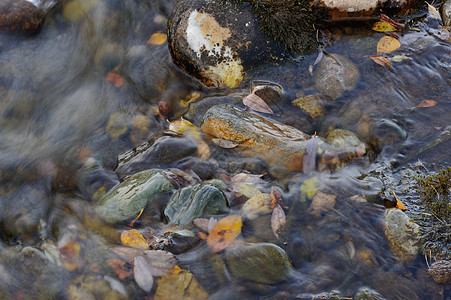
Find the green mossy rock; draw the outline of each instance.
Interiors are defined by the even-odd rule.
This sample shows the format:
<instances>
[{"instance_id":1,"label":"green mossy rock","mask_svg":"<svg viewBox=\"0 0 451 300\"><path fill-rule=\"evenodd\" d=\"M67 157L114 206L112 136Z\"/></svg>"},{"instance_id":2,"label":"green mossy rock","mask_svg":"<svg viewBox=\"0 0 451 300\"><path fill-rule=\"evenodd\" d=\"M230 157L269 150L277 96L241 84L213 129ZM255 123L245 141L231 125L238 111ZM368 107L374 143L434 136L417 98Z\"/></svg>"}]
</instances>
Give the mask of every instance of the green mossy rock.
<instances>
[{"instance_id":1,"label":"green mossy rock","mask_svg":"<svg viewBox=\"0 0 451 300\"><path fill-rule=\"evenodd\" d=\"M220 188L223 184L221 180L211 180L192 186L186 187L176 192L172 197L164 212L165 215L169 222L183 227L187 225L195 219L207 215L212 215L222 213L227 211L227 200Z\"/></svg>"},{"instance_id":2,"label":"green mossy rock","mask_svg":"<svg viewBox=\"0 0 451 300\"><path fill-rule=\"evenodd\" d=\"M226 263L233 277L254 282L265 284L276 284L289 278L294 270L288 257L284 250L275 244L267 243L259 243L255 244L249 244L226 252Z\"/></svg>"},{"instance_id":3,"label":"green mossy rock","mask_svg":"<svg viewBox=\"0 0 451 300\"><path fill-rule=\"evenodd\" d=\"M101 198L96 205L95 209L98 215L108 223L117 223L125 220L131 218L136 215L149 204L153 206L160 206L163 196L174 193L175 189L168 178L170 176L174 176L173 172L162 170L151 169L137 173L129 177L124 181L117 185Z\"/></svg>"}]
</instances>

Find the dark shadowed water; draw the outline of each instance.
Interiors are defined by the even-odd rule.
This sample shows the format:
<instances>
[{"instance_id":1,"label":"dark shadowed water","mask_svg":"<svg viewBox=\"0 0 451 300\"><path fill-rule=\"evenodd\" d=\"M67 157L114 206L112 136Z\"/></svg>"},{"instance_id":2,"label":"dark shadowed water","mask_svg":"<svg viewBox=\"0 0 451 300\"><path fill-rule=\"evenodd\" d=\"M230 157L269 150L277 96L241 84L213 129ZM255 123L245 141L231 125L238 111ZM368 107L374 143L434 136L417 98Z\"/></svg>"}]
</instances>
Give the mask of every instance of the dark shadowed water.
<instances>
[{"instance_id":1,"label":"dark shadowed water","mask_svg":"<svg viewBox=\"0 0 451 300\"><path fill-rule=\"evenodd\" d=\"M227 272L221 278L203 241L191 251L179 251L178 266L191 272L213 299L272 297L310 299L313 294L338 290L346 297L350 297L362 286L372 287L388 299L449 299L451 293L429 277L425 258L421 254L411 262L403 263L390 252L381 223L385 203L394 201L391 191L395 191L409 209L405 213L413 219L422 213L413 187L415 174L434 171L450 164L451 132L451 48L449 41L441 40L437 29L423 21L424 12L410 22L414 29L401 33L399 50L384 55L392 59L390 69L377 64L369 57L377 55L376 46L383 33L373 32L368 24L353 24L345 28L334 28L322 42L324 52L344 55L356 64L362 75L357 87L326 105L326 115L314 120L290 103L296 98L317 93L309 67L315 63L318 53L295 57L284 64L257 69L235 90L207 89L173 65L166 43L156 44L148 41L154 33L166 33L166 21L176 1L62 0L51 9L39 33L27 36L0 32L0 298L24 299L75 298L95 299L118 298L151 299L157 285L148 293L141 289L131 276L120 277L106 261L111 258L111 249L119 245L119 234L128 224L113 226L102 223L92 212L93 200L120 181L114 172L117 156L148 140L150 136L169 127L167 119L175 120L183 116L198 126L202 116L188 108L187 101L195 96L206 104L212 98L235 104L249 92L252 79L278 83L286 93L286 99L273 107L277 121L320 136L335 128L347 129L356 133L371 146L367 155L335 171L300 172L281 177L265 174L260 188L268 193L273 185L281 189L287 215L287 230L277 239L272 232L269 218L244 224L242 235L248 242L274 242L286 251L296 271L287 281L269 286L251 285L232 278ZM226 172L230 177L239 172L267 173L268 169L260 160L209 144L216 169L201 178L217 178ZM323 192L337 195L336 204L319 215L311 213L305 183L312 179L320 183ZM171 164L180 150L176 144L164 165L191 171L199 161ZM418 107L425 100L435 100L433 107ZM163 223L152 228L164 233ZM364 195L367 201L359 202L355 195ZM75 240L78 248L69 246Z\"/></svg>"}]
</instances>

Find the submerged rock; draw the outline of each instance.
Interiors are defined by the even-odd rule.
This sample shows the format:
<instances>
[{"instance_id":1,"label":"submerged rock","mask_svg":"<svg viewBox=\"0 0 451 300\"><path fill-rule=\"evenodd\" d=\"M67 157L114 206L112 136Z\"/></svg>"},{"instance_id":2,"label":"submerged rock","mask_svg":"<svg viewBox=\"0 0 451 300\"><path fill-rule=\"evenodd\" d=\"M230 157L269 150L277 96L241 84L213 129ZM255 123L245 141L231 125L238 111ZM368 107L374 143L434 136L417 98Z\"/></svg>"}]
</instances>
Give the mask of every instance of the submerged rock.
<instances>
[{"instance_id":1,"label":"submerged rock","mask_svg":"<svg viewBox=\"0 0 451 300\"><path fill-rule=\"evenodd\" d=\"M447 260L441 260L432 264L428 271L428 272L433 278L435 282L440 283L448 284L451 283L451 261Z\"/></svg>"},{"instance_id":2,"label":"submerged rock","mask_svg":"<svg viewBox=\"0 0 451 300\"><path fill-rule=\"evenodd\" d=\"M147 207L147 210L156 210L157 217L159 217L159 213L163 208L167 200L170 196L176 190L175 186L184 181L189 180L190 176L184 172L173 170L173 171L152 169L137 173L129 177L124 181L119 184L112 189L96 203L95 210L98 215L108 223L116 223L131 218L136 215L143 209Z\"/></svg>"},{"instance_id":3,"label":"submerged rock","mask_svg":"<svg viewBox=\"0 0 451 300\"><path fill-rule=\"evenodd\" d=\"M321 94L328 96L334 100L338 99L344 92L353 90L355 88L361 77L360 72L356 65L346 57L336 54L324 54L324 56L316 67L313 74L315 87Z\"/></svg>"},{"instance_id":4,"label":"submerged rock","mask_svg":"<svg viewBox=\"0 0 451 300\"><path fill-rule=\"evenodd\" d=\"M40 27L42 23L45 16L44 12L34 5L31 1L21 0L0 0L0 30L4 31L24 33L32 33L37 31Z\"/></svg>"},{"instance_id":5,"label":"submerged rock","mask_svg":"<svg viewBox=\"0 0 451 300\"><path fill-rule=\"evenodd\" d=\"M271 55L280 51L280 47L268 37L261 33L258 22L252 13L249 7L239 7L229 2L217 0L185 0L179 2L174 10L172 15L168 21L168 44L174 62L187 73L195 77L208 87L220 87L225 86L231 88L237 87L243 80L249 68L267 60L271 59Z\"/></svg>"},{"instance_id":6,"label":"submerged rock","mask_svg":"<svg viewBox=\"0 0 451 300\"><path fill-rule=\"evenodd\" d=\"M380 294L376 291L370 288L366 287L361 287L355 294L353 299L356 300L384 300L385 298Z\"/></svg>"},{"instance_id":7,"label":"submerged rock","mask_svg":"<svg viewBox=\"0 0 451 300\"><path fill-rule=\"evenodd\" d=\"M248 280L253 282L265 284L276 284L289 278L292 274L294 270L288 257L284 250L275 244L267 243L258 243L256 244L248 244L226 252L226 263L233 277L240 279Z\"/></svg>"},{"instance_id":8,"label":"submerged rock","mask_svg":"<svg viewBox=\"0 0 451 300\"><path fill-rule=\"evenodd\" d=\"M451 24L451 1L449 0L448 0L442 5L441 10L441 14L444 26L450 26Z\"/></svg>"},{"instance_id":9,"label":"submerged rock","mask_svg":"<svg viewBox=\"0 0 451 300\"><path fill-rule=\"evenodd\" d=\"M398 209L392 208L385 211L383 218L383 224L385 235L390 245L390 249L395 256L407 263L412 262L418 254L419 250L418 244L419 238L419 226L409 219L409 218L405 213Z\"/></svg>"},{"instance_id":10,"label":"submerged rock","mask_svg":"<svg viewBox=\"0 0 451 300\"><path fill-rule=\"evenodd\" d=\"M211 180L196 185L183 188L175 193L164 211L164 213L169 222L183 227L187 225L195 219L207 215L212 215L226 212L227 208L227 200L223 193L217 186L223 182L219 180Z\"/></svg>"},{"instance_id":11,"label":"submerged rock","mask_svg":"<svg viewBox=\"0 0 451 300\"><path fill-rule=\"evenodd\" d=\"M352 158L363 155L366 151L366 145L362 142L351 132L337 129L328 134L329 138L312 137L294 128L229 105L218 105L209 109L203 118L201 127L204 132L216 138L230 141L238 145L232 151L237 151L249 156L261 157L270 167L270 171L276 176L286 174L293 171L299 171L305 169L304 165L308 164L308 171L316 167L317 161L324 166L335 166Z\"/></svg>"}]
</instances>

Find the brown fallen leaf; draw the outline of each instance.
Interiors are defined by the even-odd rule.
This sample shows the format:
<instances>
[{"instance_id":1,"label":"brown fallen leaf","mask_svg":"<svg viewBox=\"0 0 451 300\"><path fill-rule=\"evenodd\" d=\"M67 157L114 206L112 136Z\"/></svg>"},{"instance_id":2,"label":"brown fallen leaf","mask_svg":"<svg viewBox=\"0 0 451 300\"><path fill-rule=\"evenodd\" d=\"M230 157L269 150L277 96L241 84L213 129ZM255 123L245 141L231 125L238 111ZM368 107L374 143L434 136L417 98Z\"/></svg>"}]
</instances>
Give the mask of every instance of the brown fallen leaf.
<instances>
[{"instance_id":1,"label":"brown fallen leaf","mask_svg":"<svg viewBox=\"0 0 451 300\"><path fill-rule=\"evenodd\" d=\"M400 47L401 45L399 41L395 38L390 36L383 36L379 41L377 45L377 52L380 53L386 53L394 51Z\"/></svg>"},{"instance_id":2,"label":"brown fallen leaf","mask_svg":"<svg viewBox=\"0 0 451 300\"><path fill-rule=\"evenodd\" d=\"M122 77L118 74L113 72L109 72L108 74L107 72L106 80L114 84L115 87L118 88L122 86L123 85L123 81Z\"/></svg>"},{"instance_id":3,"label":"brown fallen leaf","mask_svg":"<svg viewBox=\"0 0 451 300\"><path fill-rule=\"evenodd\" d=\"M213 253L216 253L224 249L234 241L241 232L242 222L241 216L237 215L230 215L218 221L212 229L209 234L207 238L207 243Z\"/></svg>"},{"instance_id":4,"label":"brown fallen leaf","mask_svg":"<svg viewBox=\"0 0 451 300\"><path fill-rule=\"evenodd\" d=\"M164 33L158 32L153 34L152 34L148 41L147 40L147 44L154 45L160 45L164 44L167 40L167 35Z\"/></svg>"},{"instance_id":5,"label":"brown fallen leaf","mask_svg":"<svg viewBox=\"0 0 451 300\"><path fill-rule=\"evenodd\" d=\"M391 64L388 58L381 56L369 56L374 62L380 65L388 68L391 69Z\"/></svg>"},{"instance_id":6,"label":"brown fallen leaf","mask_svg":"<svg viewBox=\"0 0 451 300\"><path fill-rule=\"evenodd\" d=\"M273 187L271 190L270 197L270 205L271 209L273 209L278 205L284 206L283 205L281 193L278 190Z\"/></svg>"},{"instance_id":7,"label":"brown fallen leaf","mask_svg":"<svg viewBox=\"0 0 451 300\"><path fill-rule=\"evenodd\" d=\"M424 100L419 103L417 107L433 107L437 105L437 101L430 99L426 99L428 100Z\"/></svg>"},{"instance_id":8,"label":"brown fallen leaf","mask_svg":"<svg viewBox=\"0 0 451 300\"><path fill-rule=\"evenodd\" d=\"M231 182L232 184L240 182L252 185L256 185L257 184L262 180L261 178L268 173L260 174L238 173L231 178Z\"/></svg>"},{"instance_id":9,"label":"brown fallen leaf","mask_svg":"<svg viewBox=\"0 0 451 300\"><path fill-rule=\"evenodd\" d=\"M60 252L60 259L62 263L62 264L67 270L72 271L79 269L81 267L85 264L85 260L81 257L80 256L81 247L79 242L72 240L63 245L59 250Z\"/></svg>"},{"instance_id":10,"label":"brown fallen leaf","mask_svg":"<svg viewBox=\"0 0 451 300\"><path fill-rule=\"evenodd\" d=\"M390 18L386 15L385 14L381 14L380 17L381 22L383 22L389 24L398 30L402 30L405 29L405 25L401 23L395 21Z\"/></svg>"},{"instance_id":11,"label":"brown fallen leaf","mask_svg":"<svg viewBox=\"0 0 451 300\"><path fill-rule=\"evenodd\" d=\"M122 231L120 238L123 245L140 249L148 249L148 246L149 247L147 242L141 234L137 230L133 229L132 230L128 230Z\"/></svg>"},{"instance_id":12,"label":"brown fallen leaf","mask_svg":"<svg viewBox=\"0 0 451 300\"><path fill-rule=\"evenodd\" d=\"M136 256L134 260L134 278L139 287L145 291L149 293L152 288L154 282L150 266L144 257L140 256Z\"/></svg>"},{"instance_id":13,"label":"brown fallen leaf","mask_svg":"<svg viewBox=\"0 0 451 300\"><path fill-rule=\"evenodd\" d=\"M153 276L160 277L158 276L163 276L169 273L169 270L176 266L177 261L175 257L172 253L166 251L160 250L145 250L143 256L146 260L148 264Z\"/></svg>"},{"instance_id":14,"label":"brown fallen leaf","mask_svg":"<svg viewBox=\"0 0 451 300\"><path fill-rule=\"evenodd\" d=\"M107 259L106 262L112 269L115 274L117 275L120 280L130 277L133 275L133 264L127 262L119 259Z\"/></svg>"},{"instance_id":15,"label":"brown fallen leaf","mask_svg":"<svg viewBox=\"0 0 451 300\"><path fill-rule=\"evenodd\" d=\"M272 110L266 103L263 99L256 95L252 93L243 98L243 104L247 107L257 112L260 112L270 114L275 114Z\"/></svg>"},{"instance_id":16,"label":"brown fallen leaf","mask_svg":"<svg viewBox=\"0 0 451 300\"><path fill-rule=\"evenodd\" d=\"M275 236L278 238L279 238L278 232L282 226L284 226L286 222L286 216L284 211L282 207L278 204L277 204L274 209L272 213L271 220L271 227Z\"/></svg>"},{"instance_id":17,"label":"brown fallen leaf","mask_svg":"<svg viewBox=\"0 0 451 300\"><path fill-rule=\"evenodd\" d=\"M397 202L396 207L394 207L403 211L407 210L407 207L399 200L394 191L391 191L393 194Z\"/></svg>"}]
</instances>

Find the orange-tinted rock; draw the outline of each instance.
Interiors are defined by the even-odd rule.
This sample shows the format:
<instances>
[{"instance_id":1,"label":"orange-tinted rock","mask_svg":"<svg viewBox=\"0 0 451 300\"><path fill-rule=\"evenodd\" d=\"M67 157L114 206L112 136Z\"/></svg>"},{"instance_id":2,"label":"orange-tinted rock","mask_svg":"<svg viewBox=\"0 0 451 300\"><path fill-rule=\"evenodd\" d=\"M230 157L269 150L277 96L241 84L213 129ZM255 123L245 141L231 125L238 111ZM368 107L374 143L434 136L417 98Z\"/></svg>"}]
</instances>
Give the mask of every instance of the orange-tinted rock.
<instances>
[{"instance_id":1,"label":"orange-tinted rock","mask_svg":"<svg viewBox=\"0 0 451 300\"><path fill-rule=\"evenodd\" d=\"M26 33L32 33L38 30L42 23L44 18L44 13L39 10L34 4L28 1L22 0L0 0L0 30L4 31Z\"/></svg>"},{"instance_id":2,"label":"orange-tinted rock","mask_svg":"<svg viewBox=\"0 0 451 300\"><path fill-rule=\"evenodd\" d=\"M363 155L367 147L353 134L344 130L335 130L330 133L331 138L325 139L308 135L297 129L229 105L218 105L209 109L204 116L202 123L202 131L213 137L230 141L238 145L233 151L238 151L247 156L255 156L260 157L267 162L274 176L286 174L290 172L304 170L307 163L313 162L313 166L309 166L308 172L318 163L322 165L337 165L354 157Z\"/></svg>"}]
</instances>

